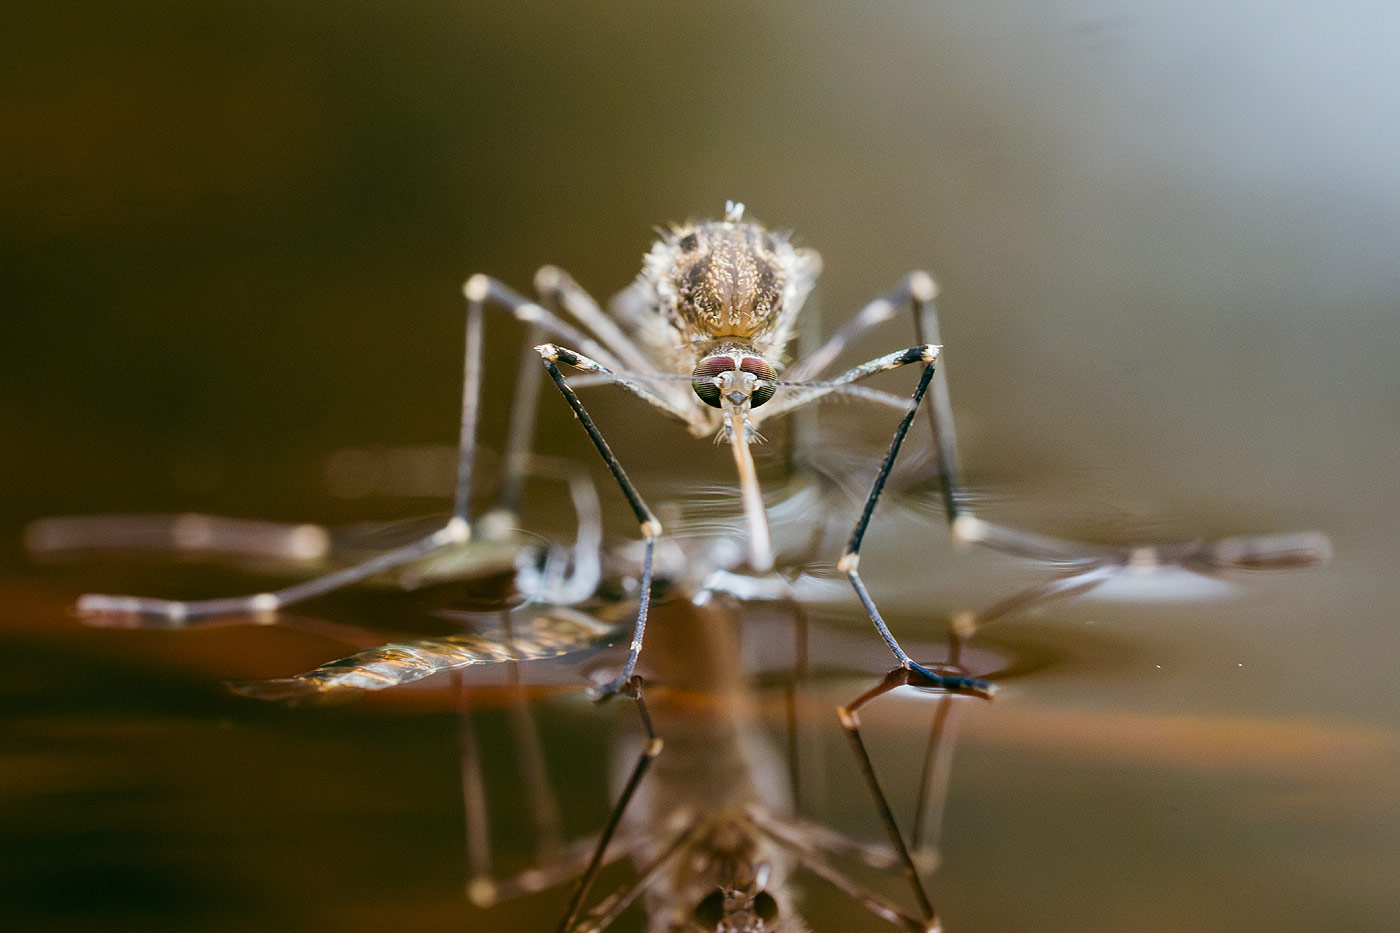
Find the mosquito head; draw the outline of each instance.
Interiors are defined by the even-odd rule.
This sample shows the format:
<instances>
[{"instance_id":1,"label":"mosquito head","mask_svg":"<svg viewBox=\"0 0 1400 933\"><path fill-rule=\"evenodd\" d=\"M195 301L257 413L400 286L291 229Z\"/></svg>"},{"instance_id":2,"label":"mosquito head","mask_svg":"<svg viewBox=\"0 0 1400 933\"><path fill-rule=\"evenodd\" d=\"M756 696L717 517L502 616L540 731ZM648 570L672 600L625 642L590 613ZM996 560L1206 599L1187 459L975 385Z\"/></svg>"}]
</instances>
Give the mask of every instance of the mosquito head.
<instances>
[{"instance_id":1,"label":"mosquito head","mask_svg":"<svg viewBox=\"0 0 1400 933\"><path fill-rule=\"evenodd\" d=\"M761 357L738 348L732 351L709 354L701 359L693 373L692 385L697 396L706 404L715 408L742 407L747 403L748 407L755 408L763 404L771 398L775 390L773 385L764 383L775 378L774 367Z\"/></svg>"}]
</instances>

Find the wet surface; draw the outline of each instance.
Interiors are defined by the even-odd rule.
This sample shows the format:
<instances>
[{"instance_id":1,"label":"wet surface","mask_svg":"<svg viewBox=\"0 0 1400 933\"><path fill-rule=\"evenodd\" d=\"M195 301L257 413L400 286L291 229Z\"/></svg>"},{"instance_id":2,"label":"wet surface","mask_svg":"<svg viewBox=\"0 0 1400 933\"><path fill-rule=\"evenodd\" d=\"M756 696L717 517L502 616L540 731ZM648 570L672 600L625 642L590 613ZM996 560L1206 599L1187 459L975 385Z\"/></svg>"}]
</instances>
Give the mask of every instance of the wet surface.
<instances>
[{"instance_id":1,"label":"wet surface","mask_svg":"<svg viewBox=\"0 0 1400 933\"><path fill-rule=\"evenodd\" d=\"M540 263L557 262L599 296L627 284L657 222L716 213L729 197L823 253L820 307L829 329L912 267L935 272L964 467L983 515L1047 532L1118 542L1322 529L1336 547L1329 567L1289 574L1242 573L1191 600L1180 580L1148 598L1077 599L1004 620L971 644L1018 670L992 703L962 700L933 896L948 930L1388 930L1400 925L1392 868L1400 858L1396 505L1397 188L1391 14L1374 10L1297 13L1240 1L1198 15L1114 3L891 12L877 19L839 7L668 14L633 4L596 18L439 4L349 14L339 6L112 5L77 16L32 4L3 44L0 255L9 295L0 324L0 757L0 902L29 929L551 929L568 897L563 887L481 912L468 905L457 690L434 682L340 706L286 708L229 695L224 680L290 676L356 650L329 621L393 639L444 632L421 598L351 592L294 612L300 626L218 626L191 632L91 630L69 614L76 595L97 590L189 598L244 592L284 578L260 569L153 557L35 563L19 548L24 525L42 515L194 511L295 522L386 521L441 511L447 502L389 450L453 442L460 394L460 281L484 269L523 289ZM947 618L993 604L1045 571L946 543L934 490L912 486L875 526L861 568L899 635L935 658ZM879 680L888 657L851 597L814 613L812 673L799 702L804 816L854 837L879 841L880 827L840 733L834 710ZM627 703L588 704L578 666L560 662L525 676L549 685L531 693L570 835L593 833L606 817L617 743L638 733ZM653 501L710 499L735 516L728 456L617 396L593 389L599 423ZM502 871L525 869L533 857L503 691L486 685L475 709ZM935 699L904 690L863 710L872 757L901 818L910 815ZM824 411L825 453L862 487L890 427L852 405ZM741 652L760 677L753 709L781 748L788 641L750 637ZM507 323L488 335L486 442L500 446L520 333ZM804 913L815 930L886 928L850 898L803 876ZM591 463L592 453L562 403L546 396L540 446ZM558 493L528 499L527 525L559 535ZM633 533L622 500L603 488L610 543ZM894 326L852 350L852 363L909 340ZM782 471L778 434L758 467L770 485ZM869 883L913 909L897 877L876 873Z\"/></svg>"}]
</instances>

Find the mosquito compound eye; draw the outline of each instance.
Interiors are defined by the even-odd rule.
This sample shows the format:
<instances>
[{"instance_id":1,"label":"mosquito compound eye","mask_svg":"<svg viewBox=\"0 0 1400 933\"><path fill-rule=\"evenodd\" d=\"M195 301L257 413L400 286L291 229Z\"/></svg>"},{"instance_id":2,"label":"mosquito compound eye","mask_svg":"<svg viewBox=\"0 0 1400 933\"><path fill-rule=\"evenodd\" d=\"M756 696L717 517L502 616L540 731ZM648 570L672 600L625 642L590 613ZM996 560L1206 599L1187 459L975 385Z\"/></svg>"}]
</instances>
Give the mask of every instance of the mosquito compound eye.
<instances>
[{"instance_id":1,"label":"mosquito compound eye","mask_svg":"<svg viewBox=\"0 0 1400 933\"><path fill-rule=\"evenodd\" d=\"M724 895L722 890L717 888L708 894L695 908L692 915L694 923L701 929L709 931L716 930L723 918L724 910Z\"/></svg>"},{"instance_id":2,"label":"mosquito compound eye","mask_svg":"<svg viewBox=\"0 0 1400 933\"><path fill-rule=\"evenodd\" d=\"M698 397L709 406L717 408L721 407L721 395L719 387L712 381L715 376L735 369L734 360L728 356L711 356L702 360L693 372L693 388Z\"/></svg>"},{"instance_id":3,"label":"mosquito compound eye","mask_svg":"<svg viewBox=\"0 0 1400 933\"><path fill-rule=\"evenodd\" d=\"M761 380L771 380L775 378L775 371L769 363L761 358L755 357L745 357L740 364L741 370L752 374ZM775 391L775 387L770 385L761 385L754 388L751 396L750 407L755 408L763 404L771 398Z\"/></svg>"}]
</instances>

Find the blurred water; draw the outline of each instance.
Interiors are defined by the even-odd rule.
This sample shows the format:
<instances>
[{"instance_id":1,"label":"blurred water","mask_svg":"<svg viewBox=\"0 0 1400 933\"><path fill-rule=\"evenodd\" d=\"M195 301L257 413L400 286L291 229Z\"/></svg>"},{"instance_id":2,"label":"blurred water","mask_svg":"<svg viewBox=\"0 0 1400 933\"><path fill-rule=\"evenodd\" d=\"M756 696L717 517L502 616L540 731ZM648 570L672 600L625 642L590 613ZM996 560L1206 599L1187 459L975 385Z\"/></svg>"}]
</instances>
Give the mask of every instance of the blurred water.
<instances>
[{"instance_id":1,"label":"blurred water","mask_svg":"<svg viewBox=\"0 0 1400 933\"><path fill-rule=\"evenodd\" d=\"M111 4L75 9L20 3L0 44L0 262L7 301L0 323L0 619L7 658L0 856L7 913L45 929L509 927L465 907L454 715L407 700L306 714L224 698L219 679L284 675L328 660L336 645L277 627L182 634L84 631L64 613L74 594L91 589L222 592L246 577L170 565L33 568L18 553L22 524L46 513L197 510L289 520L353 521L433 512L440 500L329 497L322 466L337 449L451 442L459 393L461 280L482 269L524 288L538 264L557 261L599 295L627 284L657 222L712 213L729 197L823 252L822 314L832 323L915 266L936 273L965 467L992 514L1043 529L1124 538L1323 528L1337 545L1332 566L1302 575L1257 577L1224 602L1132 605L1080 601L1004 624L1000 638L1061 659L966 718L935 893L949 929L1393 929L1400 916L1389 875L1399 853L1395 597L1398 336L1395 13L1387 4L1167 4L1108 1L961 5L717 4L686 10L629 2L590 12L501 4ZM1035 576L1013 562L950 549L925 509L881 525L862 566L901 627L986 604ZM645 491L658 497L730 477L721 456L619 398L596 394L600 423ZM579 821L601 820L605 736L625 711L565 704L545 717L547 739L593 775ZM858 459L880 449L884 431L839 408L825 422ZM547 405L542 440L548 451L591 456L563 405ZM491 399L508 394L518 333L493 334ZM905 720L870 713L878 754L898 763ZM818 929L877 927L813 885L833 913ZM875 334L851 355L862 359L908 338ZM863 803L829 820L874 831ZM504 406L494 405L486 430L500 442ZM863 684L842 681L825 700L844 701Z\"/></svg>"}]
</instances>

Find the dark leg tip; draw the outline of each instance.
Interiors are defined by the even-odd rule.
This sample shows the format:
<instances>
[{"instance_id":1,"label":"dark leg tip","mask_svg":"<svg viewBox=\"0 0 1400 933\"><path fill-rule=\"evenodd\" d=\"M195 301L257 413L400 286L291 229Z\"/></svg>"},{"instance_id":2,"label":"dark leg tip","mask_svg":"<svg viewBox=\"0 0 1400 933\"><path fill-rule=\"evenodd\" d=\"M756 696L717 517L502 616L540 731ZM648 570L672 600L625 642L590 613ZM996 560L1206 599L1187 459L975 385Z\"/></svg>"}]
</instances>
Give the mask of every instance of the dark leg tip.
<instances>
[{"instance_id":1,"label":"dark leg tip","mask_svg":"<svg viewBox=\"0 0 1400 933\"><path fill-rule=\"evenodd\" d=\"M943 689L953 692L973 694L990 700L998 688L990 681L958 674L940 674L912 661L908 661L905 668L918 679L911 679L909 686Z\"/></svg>"}]
</instances>

